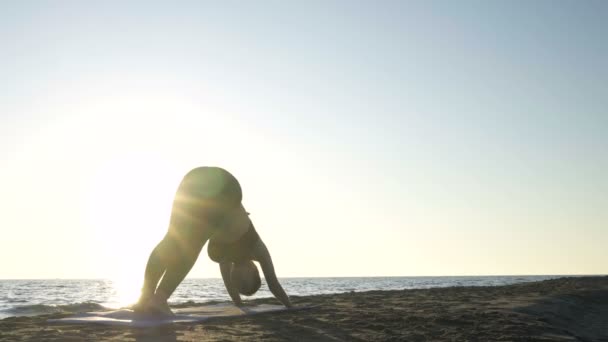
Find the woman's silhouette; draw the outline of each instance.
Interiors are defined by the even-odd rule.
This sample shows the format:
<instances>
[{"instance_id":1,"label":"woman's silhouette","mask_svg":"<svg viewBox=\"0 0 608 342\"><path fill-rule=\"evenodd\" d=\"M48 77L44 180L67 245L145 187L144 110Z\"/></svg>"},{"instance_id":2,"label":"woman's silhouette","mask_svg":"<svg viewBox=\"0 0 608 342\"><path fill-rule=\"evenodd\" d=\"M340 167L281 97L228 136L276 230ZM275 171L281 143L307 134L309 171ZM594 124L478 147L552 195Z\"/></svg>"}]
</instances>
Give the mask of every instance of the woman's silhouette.
<instances>
[{"instance_id":1,"label":"woman's silhouette","mask_svg":"<svg viewBox=\"0 0 608 342\"><path fill-rule=\"evenodd\" d=\"M199 167L190 171L183 179L178 188L173 204L168 232L152 252L147 263L141 297L134 307L134 311L171 313L166 301L193 266L204 244L209 240L208 253L210 258L219 264L223 280L229 294L235 304L242 305L240 294L251 295L259 289L261 283L258 271L252 260L259 262L270 290L278 300L287 307L291 307L290 301L277 279L269 252L256 231L242 203L242 190L237 179L226 170L216 167Z\"/></svg>"}]
</instances>

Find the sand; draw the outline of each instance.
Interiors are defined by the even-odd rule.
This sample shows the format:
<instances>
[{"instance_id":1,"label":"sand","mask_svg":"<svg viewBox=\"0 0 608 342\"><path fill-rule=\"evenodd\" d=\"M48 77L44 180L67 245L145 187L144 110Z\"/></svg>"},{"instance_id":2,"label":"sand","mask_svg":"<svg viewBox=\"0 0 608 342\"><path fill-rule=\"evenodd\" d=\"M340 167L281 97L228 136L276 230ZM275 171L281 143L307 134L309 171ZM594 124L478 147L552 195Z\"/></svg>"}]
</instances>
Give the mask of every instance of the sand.
<instances>
[{"instance_id":1,"label":"sand","mask_svg":"<svg viewBox=\"0 0 608 342\"><path fill-rule=\"evenodd\" d=\"M61 325L45 323L48 318L66 317L60 314L31 317L16 317L0 320L0 341L237 341L423 341L430 340L455 341L608 341L608 277L580 277L496 287L463 287L417 290L379 291L298 297L292 298L296 305L314 305L312 309L267 314L251 317L222 319L196 324L179 324L156 328L126 328L95 325ZM258 303L277 303L273 298L252 301Z\"/></svg>"}]
</instances>

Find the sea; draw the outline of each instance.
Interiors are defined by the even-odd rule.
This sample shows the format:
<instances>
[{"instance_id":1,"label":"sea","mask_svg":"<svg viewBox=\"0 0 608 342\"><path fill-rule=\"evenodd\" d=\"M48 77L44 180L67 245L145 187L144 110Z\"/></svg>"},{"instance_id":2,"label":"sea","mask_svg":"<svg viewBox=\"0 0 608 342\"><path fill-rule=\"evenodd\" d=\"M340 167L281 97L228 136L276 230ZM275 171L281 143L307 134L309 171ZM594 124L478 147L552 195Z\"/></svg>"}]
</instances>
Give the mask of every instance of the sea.
<instances>
[{"instance_id":1,"label":"sea","mask_svg":"<svg viewBox=\"0 0 608 342\"><path fill-rule=\"evenodd\" d=\"M0 280L0 319L15 316L28 316L64 312L76 313L121 308L133 303L137 298L138 290L133 286L110 280L96 279L39 279L35 280ZM289 296L298 296L379 290L421 289L460 286L496 286L558 278L563 276L555 275L544 275L540 276L445 276L423 277L371 277L281 278L280 281ZM221 302L230 301L221 278L206 278L202 279L185 279L170 299L169 304ZM263 282L261 289L252 298L273 297Z\"/></svg>"}]
</instances>

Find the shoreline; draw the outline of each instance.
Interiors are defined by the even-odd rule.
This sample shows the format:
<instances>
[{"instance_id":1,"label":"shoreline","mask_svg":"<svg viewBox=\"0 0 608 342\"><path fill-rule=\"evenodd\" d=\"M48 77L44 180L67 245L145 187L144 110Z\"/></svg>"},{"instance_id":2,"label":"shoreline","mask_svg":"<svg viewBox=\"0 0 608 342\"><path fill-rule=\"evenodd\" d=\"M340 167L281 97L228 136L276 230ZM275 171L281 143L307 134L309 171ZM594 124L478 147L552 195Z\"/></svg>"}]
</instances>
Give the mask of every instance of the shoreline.
<instances>
[{"instance_id":1,"label":"shoreline","mask_svg":"<svg viewBox=\"0 0 608 342\"><path fill-rule=\"evenodd\" d=\"M499 286L478 286L399 290L381 290L292 297L294 304L314 306L312 309L247 317L217 319L197 324L177 324L156 328L142 329L94 325L47 324L46 319L70 316L63 314L12 317L0 320L0 341L83 341L148 341L231 340L312 341L459 340L558 340L568 341L608 339L608 276L581 276ZM272 297L251 300L250 303L278 303ZM186 308L190 303L173 306Z\"/></svg>"}]
</instances>

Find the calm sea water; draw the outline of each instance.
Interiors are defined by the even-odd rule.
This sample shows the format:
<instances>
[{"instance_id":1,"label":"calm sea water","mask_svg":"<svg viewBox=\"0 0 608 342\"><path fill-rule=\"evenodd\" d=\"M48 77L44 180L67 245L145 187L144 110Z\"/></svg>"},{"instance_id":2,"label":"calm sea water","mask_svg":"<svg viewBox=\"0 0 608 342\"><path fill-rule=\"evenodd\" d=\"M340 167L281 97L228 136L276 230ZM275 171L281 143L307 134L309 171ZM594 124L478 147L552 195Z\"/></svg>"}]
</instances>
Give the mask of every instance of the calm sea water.
<instances>
[{"instance_id":1,"label":"calm sea water","mask_svg":"<svg viewBox=\"0 0 608 342\"><path fill-rule=\"evenodd\" d=\"M138 290L131 285L127 286L110 280L0 280L0 319L12 316L35 315L59 312L82 312L122 307L132 303L137 298ZM355 291L413 289L458 286L493 286L550 279L556 278L561 276L473 276L469 277L378 277L302 278L282 278L281 283L288 294L301 296ZM170 303L175 304L189 302L202 303L212 301L228 301L229 299L221 279L186 279L178 288L171 298ZM264 283L260 290L253 298L272 297Z\"/></svg>"}]
</instances>

